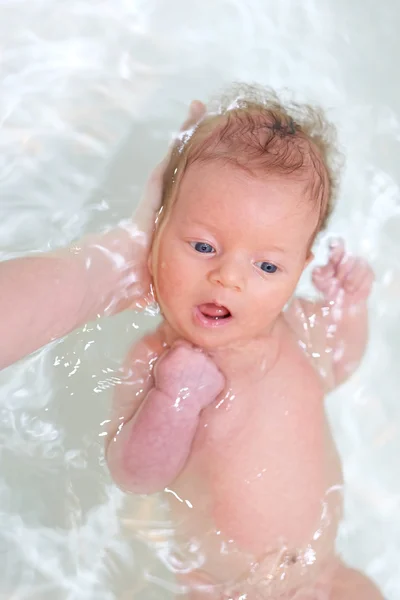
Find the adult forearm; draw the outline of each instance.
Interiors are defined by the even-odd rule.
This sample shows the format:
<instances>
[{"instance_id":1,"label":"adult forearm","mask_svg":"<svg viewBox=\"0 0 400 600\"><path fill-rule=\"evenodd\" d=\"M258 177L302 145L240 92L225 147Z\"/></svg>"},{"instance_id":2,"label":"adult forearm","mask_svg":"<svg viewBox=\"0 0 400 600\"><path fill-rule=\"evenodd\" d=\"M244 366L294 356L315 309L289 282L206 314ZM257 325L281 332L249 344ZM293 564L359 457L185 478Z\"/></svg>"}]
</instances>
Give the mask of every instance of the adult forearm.
<instances>
[{"instance_id":1,"label":"adult forearm","mask_svg":"<svg viewBox=\"0 0 400 600\"><path fill-rule=\"evenodd\" d=\"M72 247L54 252L20 258L0 263L0 370L51 341L61 337L98 315L115 313L131 305L142 306L144 294L148 284L143 255L145 242L138 235L135 243L132 232L119 228L104 234L89 237Z\"/></svg>"},{"instance_id":2,"label":"adult forearm","mask_svg":"<svg viewBox=\"0 0 400 600\"><path fill-rule=\"evenodd\" d=\"M68 254L76 256L85 277L85 302L83 308L84 318L80 322L91 320L97 316L115 314L129 307L139 309L144 308L150 289L150 276L147 265L150 237L138 229L135 224L130 223L125 226L121 226L103 234L87 236L81 243L74 245L69 249Z\"/></svg>"}]
</instances>

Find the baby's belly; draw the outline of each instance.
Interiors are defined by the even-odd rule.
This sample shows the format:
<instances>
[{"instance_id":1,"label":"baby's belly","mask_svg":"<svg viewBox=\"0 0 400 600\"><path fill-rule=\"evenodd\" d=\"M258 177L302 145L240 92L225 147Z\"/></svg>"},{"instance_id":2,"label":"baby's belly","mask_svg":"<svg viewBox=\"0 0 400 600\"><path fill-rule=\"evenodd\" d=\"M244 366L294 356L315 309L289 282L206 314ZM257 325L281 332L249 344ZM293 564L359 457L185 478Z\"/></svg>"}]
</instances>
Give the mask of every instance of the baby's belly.
<instances>
[{"instance_id":1,"label":"baby's belly","mask_svg":"<svg viewBox=\"0 0 400 600\"><path fill-rule=\"evenodd\" d=\"M321 401L300 407L290 405L272 406L264 415L255 410L241 415L206 412L201 420L191 455L185 468L168 493L171 509L177 524L177 540L186 545L189 539L194 565L216 581L231 581L244 577L258 564L262 563L262 571L275 579L282 577L296 585L295 580L310 576L326 563L332 554L337 527L341 512L341 472L336 453L326 424Z\"/></svg>"}]
</instances>

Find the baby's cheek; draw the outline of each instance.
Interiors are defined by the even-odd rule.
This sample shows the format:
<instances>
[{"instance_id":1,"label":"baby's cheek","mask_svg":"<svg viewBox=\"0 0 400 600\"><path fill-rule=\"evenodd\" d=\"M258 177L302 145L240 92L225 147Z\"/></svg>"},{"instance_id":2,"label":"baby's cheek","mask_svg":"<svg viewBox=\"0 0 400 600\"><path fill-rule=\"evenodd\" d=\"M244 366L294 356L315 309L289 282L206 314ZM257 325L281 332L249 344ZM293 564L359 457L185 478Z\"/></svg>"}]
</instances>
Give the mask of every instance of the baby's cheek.
<instances>
[{"instance_id":1,"label":"baby's cheek","mask_svg":"<svg viewBox=\"0 0 400 600\"><path fill-rule=\"evenodd\" d=\"M191 278L191 274L180 261L167 259L160 261L157 271L157 279L156 284L160 297L168 302L171 298L177 300L182 299L187 295L187 291L190 286L189 283Z\"/></svg>"},{"instance_id":2,"label":"baby's cheek","mask_svg":"<svg viewBox=\"0 0 400 600\"><path fill-rule=\"evenodd\" d=\"M278 316L281 311L290 297L291 294L280 286L271 286L267 293L262 294L258 299L257 304L257 309L253 312L260 318L267 321Z\"/></svg>"}]
</instances>

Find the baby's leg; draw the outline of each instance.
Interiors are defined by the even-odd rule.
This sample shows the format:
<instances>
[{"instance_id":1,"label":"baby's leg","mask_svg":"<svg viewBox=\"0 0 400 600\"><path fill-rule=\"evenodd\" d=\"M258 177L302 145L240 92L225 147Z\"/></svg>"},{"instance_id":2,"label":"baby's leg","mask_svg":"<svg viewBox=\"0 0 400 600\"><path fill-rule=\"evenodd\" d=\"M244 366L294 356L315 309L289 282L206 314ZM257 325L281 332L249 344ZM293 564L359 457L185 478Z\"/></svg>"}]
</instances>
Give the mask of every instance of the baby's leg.
<instances>
[{"instance_id":1,"label":"baby's leg","mask_svg":"<svg viewBox=\"0 0 400 600\"><path fill-rule=\"evenodd\" d=\"M374 583L369 579L358 571L350 568L341 563L334 577L332 591L331 600L383 600L383 597Z\"/></svg>"},{"instance_id":2,"label":"baby's leg","mask_svg":"<svg viewBox=\"0 0 400 600\"><path fill-rule=\"evenodd\" d=\"M357 570L347 567L341 562L330 585L325 583L321 580L312 591L301 593L289 593L289 597L285 595L279 596L279 600L288 600L293 598L300 600L384 600L383 596L373 582ZM224 594L219 588L219 586L207 585L208 581L206 577L199 576L184 578L186 586L189 583L190 590L185 597L185 600L224 600L228 598L232 600L240 599L244 597L249 600L258 599L265 597L256 590L248 590L245 595L238 594L233 596Z\"/></svg>"}]
</instances>

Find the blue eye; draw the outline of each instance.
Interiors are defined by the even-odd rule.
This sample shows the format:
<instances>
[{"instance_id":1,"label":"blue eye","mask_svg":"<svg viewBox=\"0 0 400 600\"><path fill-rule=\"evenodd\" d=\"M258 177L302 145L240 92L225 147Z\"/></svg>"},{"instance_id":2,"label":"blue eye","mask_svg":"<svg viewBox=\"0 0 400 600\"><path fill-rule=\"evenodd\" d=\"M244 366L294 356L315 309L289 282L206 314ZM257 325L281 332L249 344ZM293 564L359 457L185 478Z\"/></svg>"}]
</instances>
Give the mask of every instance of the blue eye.
<instances>
[{"instance_id":1,"label":"blue eye","mask_svg":"<svg viewBox=\"0 0 400 600\"><path fill-rule=\"evenodd\" d=\"M206 254L210 253L210 254L215 252L215 250L210 244L203 242L190 242L191 245L197 252Z\"/></svg>"},{"instance_id":2,"label":"blue eye","mask_svg":"<svg viewBox=\"0 0 400 600\"><path fill-rule=\"evenodd\" d=\"M278 267L271 263L266 261L264 262L260 262L256 263L257 267L258 265L260 269L269 274L275 273L278 269Z\"/></svg>"}]
</instances>

